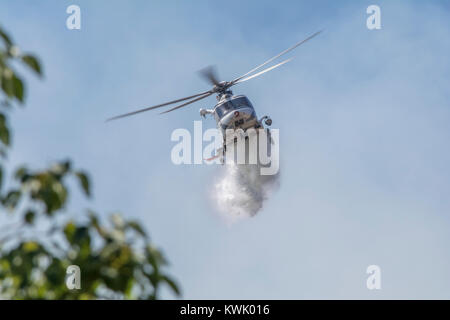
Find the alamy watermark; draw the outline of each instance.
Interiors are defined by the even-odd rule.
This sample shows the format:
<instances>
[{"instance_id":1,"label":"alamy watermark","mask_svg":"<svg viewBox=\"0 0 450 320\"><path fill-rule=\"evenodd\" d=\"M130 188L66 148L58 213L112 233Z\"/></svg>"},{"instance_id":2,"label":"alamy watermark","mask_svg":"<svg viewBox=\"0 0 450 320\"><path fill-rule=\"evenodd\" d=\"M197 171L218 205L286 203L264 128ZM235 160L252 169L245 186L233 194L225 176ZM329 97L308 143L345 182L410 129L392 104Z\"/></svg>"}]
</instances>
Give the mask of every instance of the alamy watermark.
<instances>
[{"instance_id":1,"label":"alamy watermark","mask_svg":"<svg viewBox=\"0 0 450 320\"><path fill-rule=\"evenodd\" d=\"M79 266L75 265L71 265L67 267L66 272L67 275L66 280L66 285L69 290L77 290L81 289L81 271Z\"/></svg>"},{"instance_id":2,"label":"alamy watermark","mask_svg":"<svg viewBox=\"0 0 450 320\"><path fill-rule=\"evenodd\" d=\"M374 29L378 30L381 29L381 10L379 6L377 5L371 5L367 7L366 12L366 13L371 15L366 19L366 25L369 30L374 30Z\"/></svg>"},{"instance_id":3,"label":"alamy watermark","mask_svg":"<svg viewBox=\"0 0 450 320\"><path fill-rule=\"evenodd\" d=\"M66 20L66 25L67 29L72 30L80 30L81 28L81 10L79 6L77 5L71 5L67 7L66 12L69 15Z\"/></svg>"},{"instance_id":4,"label":"alamy watermark","mask_svg":"<svg viewBox=\"0 0 450 320\"><path fill-rule=\"evenodd\" d=\"M171 149L171 160L175 165L188 164L239 164L260 165L260 175L274 175L278 173L279 169L279 129L258 129L250 128L245 131L241 129L226 129L223 134L220 129L211 128L203 132L202 125L202 121L194 121L194 126L193 137L190 131L184 128L179 128L174 130L171 135L171 141L178 143ZM208 143L204 146L204 142Z\"/></svg>"},{"instance_id":5,"label":"alamy watermark","mask_svg":"<svg viewBox=\"0 0 450 320\"><path fill-rule=\"evenodd\" d=\"M380 290L381 288L381 268L377 265L369 265L366 270L366 273L370 275L369 276L366 281L366 283L367 289L372 290L377 289L375 290Z\"/></svg>"}]
</instances>

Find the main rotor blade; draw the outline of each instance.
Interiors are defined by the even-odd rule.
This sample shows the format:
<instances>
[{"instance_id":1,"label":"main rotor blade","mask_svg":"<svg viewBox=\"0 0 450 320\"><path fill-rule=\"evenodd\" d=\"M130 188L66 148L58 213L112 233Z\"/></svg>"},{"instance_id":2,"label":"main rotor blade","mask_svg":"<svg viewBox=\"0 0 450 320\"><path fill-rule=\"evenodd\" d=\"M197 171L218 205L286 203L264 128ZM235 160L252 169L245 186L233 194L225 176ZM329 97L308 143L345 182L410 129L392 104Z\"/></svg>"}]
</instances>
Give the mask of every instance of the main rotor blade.
<instances>
[{"instance_id":1,"label":"main rotor blade","mask_svg":"<svg viewBox=\"0 0 450 320\"><path fill-rule=\"evenodd\" d=\"M207 97L215 93L213 92L209 93L207 93L207 94L197 98L193 100L172 108L166 111L160 113L160 114L164 114L175 110L185 106L194 102L198 101Z\"/></svg>"},{"instance_id":2,"label":"main rotor blade","mask_svg":"<svg viewBox=\"0 0 450 320\"><path fill-rule=\"evenodd\" d=\"M115 120L137 114L143 112L158 108L179 102L198 97L207 94L205 93L210 93L210 91L206 91L201 93L187 97L179 99L149 107L141 109L131 112L112 117L106 120L107 121Z\"/></svg>"},{"instance_id":3,"label":"main rotor blade","mask_svg":"<svg viewBox=\"0 0 450 320\"><path fill-rule=\"evenodd\" d=\"M259 76L280 66L292 60L292 58L288 58L290 59L285 60L278 64L263 70L255 74L239 80L233 83L235 84L246 81Z\"/></svg>"},{"instance_id":4,"label":"main rotor blade","mask_svg":"<svg viewBox=\"0 0 450 320\"><path fill-rule=\"evenodd\" d=\"M208 66L199 71L200 75L201 75L214 85L218 85L219 83L218 76L217 78L217 73L214 67L212 66Z\"/></svg>"},{"instance_id":5,"label":"main rotor blade","mask_svg":"<svg viewBox=\"0 0 450 320\"><path fill-rule=\"evenodd\" d=\"M236 83L240 80L257 70L271 62L277 58L291 51L297 47L311 39L316 36L322 32L322 30L313 34L307 38L297 43L293 46L285 50L268 60L262 64L254 68L248 72L230 82L233 84Z\"/></svg>"}]
</instances>

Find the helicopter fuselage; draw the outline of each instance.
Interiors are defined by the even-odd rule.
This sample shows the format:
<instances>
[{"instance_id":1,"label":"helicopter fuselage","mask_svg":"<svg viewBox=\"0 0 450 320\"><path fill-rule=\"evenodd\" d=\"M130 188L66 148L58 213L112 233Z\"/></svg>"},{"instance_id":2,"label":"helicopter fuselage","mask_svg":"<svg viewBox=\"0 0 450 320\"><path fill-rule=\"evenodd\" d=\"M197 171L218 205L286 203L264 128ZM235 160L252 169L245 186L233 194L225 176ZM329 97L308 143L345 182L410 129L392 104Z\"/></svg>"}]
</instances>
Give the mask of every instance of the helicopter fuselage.
<instances>
[{"instance_id":1,"label":"helicopter fuselage","mask_svg":"<svg viewBox=\"0 0 450 320\"><path fill-rule=\"evenodd\" d=\"M255 111L251 103L247 97L243 95L232 95L232 93L226 93L218 96L218 102L212 110L207 110L207 113L213 114L218 128L221 131L225 140L226 135L226 131L230 129L232 130L241 129L245 132L250 128L258 129L263 127L262 120L266 118L266 124L271 125L271 120L266 116L259 120L258 119ZM202 115L202 110L206 111L203 108L200 112Z\"/></svg>"},{"instance_id":2,"label":"helicopter fuselage","mask_svg":"<svg viewBox=\"0 0 450 320\"><path fill-rule=\"evenodd\" d=\"M214 107L214 116L218 128L224 133L225 130L230 129L242 129L245 131L249 128L254 128L261 127L261 125L256 117L255 111L251 103L248 98L242 95L234 96L229 95L222 98Z\"/></svg>"}]
</instances>

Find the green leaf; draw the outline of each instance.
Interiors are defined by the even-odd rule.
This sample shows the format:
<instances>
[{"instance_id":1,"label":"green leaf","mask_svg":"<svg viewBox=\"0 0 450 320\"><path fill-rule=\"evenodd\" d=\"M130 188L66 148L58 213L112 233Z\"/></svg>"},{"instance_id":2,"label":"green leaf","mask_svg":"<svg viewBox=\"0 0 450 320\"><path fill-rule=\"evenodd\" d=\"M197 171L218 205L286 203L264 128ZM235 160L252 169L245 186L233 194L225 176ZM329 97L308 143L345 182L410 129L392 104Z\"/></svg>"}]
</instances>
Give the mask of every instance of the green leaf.
<instances>
[{"instance_id":1,"label":"green leaf","mask_svg":"<svg viewBox=\"0 0 450 320\"><path fill-rule=\"evenodd\" d=\"M5 198L2 201L5 207L6 207L11 210L11 209L15 209L19 201L21 196L21 192L17 190L11 190L13 191L9 191Z\"/></svg>"},{"instance_id":2,"label":"green leaf","mask_svg":"<svg viewBox=\"0 0 450 320\"><path fill-rule=\"evenodd\" d=\"M90 197L91 193L90 192L90 184L89 179L86 173L79 171L75 173L79 180L82 188L86 196Z\"/></svg>"},{"instance_id":3,"label":"green leaf","mask_svg":"<svg viewBox=\"0 0 450 320\"><path fill-rule=\"evenodd\" d=\"M39 244L33 241L27 241L29 242L24 242L22 245L24 251L27 252L33 252L38 250L40 246Z\"/></svg>"},{"instance_id":4,"label":"green leaf","mask_svg":"<svg viewBox=\"0 0 450 320\"><path fill-rule=\"evenodd\" d=\"M0 28L0 39L1 37L7 46L11 46L12 44L12 42L9 36Z\"/></svg>"},{"instance_id":5,"label":"green leaf","mask_svg":"<svg viewBox=\"0 0 450 320\"><path fill-rule=\"evenodd\" d=\"M95 227L99 227L99 221L97 215L94 211L88 209L88 215L91 226Z\"/></svg>"},{"instance_id":6,"label":"green leaf","mask_svg":"<svg viewBox=\"0 0 450 320\"><path fill-rule=\"evenodd\" d=\"M15 92L13 78L14 74L12 70L9 68L4 68L4 69L1 75L2 79L1 78L1 83L2 89L5 94L8 98L12 98L15 96Z\"/></svg>"},{"instance_id":7,"label":"green leaf","mask_svg":"<svg viewBox=\"0 0 450 320\"><path fill-rule=\"evenodd\" d=\"M7 67L3 71L1 75L2 76L1 83L2 89L5 94L9 98L16 98L19 102L23 102L24 96L24 87L23 83L21 79L17 77L13 70Z\"/></svg>"},{"instance_id":8,"label":"green leaf","mask_svg":"<svg viewBox=\"0 0 450 320\"><path fill-rule=\"evenodd\" d=\"M74 235L76 231L76 227L75 223L71 222L70 222L66 224L63 231L69 243L71 243L73 240Z\"/></svg>"},{"instance_id":9,"label":"green leaf","mask_svg":"<svg viewBox=\"0 0 450 320\"><path fill-rule=\"evenodd\" d=\"M12 79L13 84L14 96L21 102L23 102L24 98L24 87L23 83L21 79L14 75Z\"/></svg>"},{"instance_id":10,"label":"green leaf","mask_svg":"<svg viewBox=\"0 0 450 320\"><path fill-rule=\"evenodd\" d=\"M22 61L30 68L35 71L38 75L42 75L41 68L40 64L37 58L31 55L26 55L22 57Z\"/></svg>"},{"instance_id":11,"label":"green leaf","mask_svg":"<svg viewBox=\"0 0 450 320\"><path fill-rule=\"evenodd\" d=\"M5 146L9 146L10 142L10 135L9 130L6 123L6 119L4 115L5 114L0 114L0 140Z\"/></svg>"},{"instance_id":12,"label":"green leaf","mask_svg":"<svg viewBox=\"0 0 450 320\"><path fill-rule=\"evenodd\" d=\"M70 169L71 168L71 164L70 160L65 160L67 161L62 161L55 164L51 167L50 171L55 174L59 175L63 175L67 173Z\"/></svg>"},{"instance_id":13,"label":"green leaf","mask_svg":"<svg viewBox=\"0 0 450 320\"><path fill-rule=\"evenodd\" d=\"M127 226L131 228L141 235L145 238L148 236L142 227L142 226L137 223L138 222L133 221L129 221L127 224Z\"/></svg>"},{"instance_id":14,"label":"green leaf","mask_svg":"<svg viewBox=\"0 0 450 320\"><path fill-rule=\"evenodd\" d=\"M15 177L17 180L21 180L22 182L22 178L23 179L26 174L27 176L27 169L25 167L21 167L17 169L15 173Z\"/></svg>"},{"instance_id":15,"label":"green leaf","mask_svg":"<svg viewBox=\"0 0 450 320\"><path fill-rule=\"evenodd\" d=\"M28 224L33 224L35 219L35 212L31 210L28 210L25 215L24 218L25 222Z\"/></svg>"},{"instance_id":16,"label":"green leaf","mask_svg":"<svg viewBox=\"0 0 450 320\"><path fill-rule=\"evenodd\" d=\"M131 299L132 297L132 290L134 286L135 279L131 277L128 280L126 287L124 291L125 298L127 299Z\"/></svg>"},{"instance_id":17,"label":"green leaf","mask_svg":"<svg viewBox=\"0 0 450 320\"><path fill-rule=\"evenodd\" d=\"M180 297L181 293L178 287L174 281L170 278L164 275L162 276L162 280L166 282L175 293L178 297L179 295Z\"/></svg>"}]
</instances>

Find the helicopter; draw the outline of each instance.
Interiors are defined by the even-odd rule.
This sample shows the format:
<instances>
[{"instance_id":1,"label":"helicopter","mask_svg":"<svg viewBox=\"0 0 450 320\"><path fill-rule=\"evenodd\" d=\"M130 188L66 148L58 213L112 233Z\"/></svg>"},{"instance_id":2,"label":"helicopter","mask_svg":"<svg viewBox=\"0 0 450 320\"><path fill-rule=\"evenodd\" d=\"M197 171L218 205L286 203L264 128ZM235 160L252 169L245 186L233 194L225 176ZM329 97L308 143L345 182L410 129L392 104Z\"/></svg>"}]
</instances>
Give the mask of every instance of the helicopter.
<instances>
[{"instance_id":1,"label":"helicopter","mask_svg":"<svg viewBox=\"0 0 450 320\"><path fill-rule=\"evenodd\" d=\"M200 70L200 74L212 85L212 89L193 95L156 105L112 117L105 121L110 121L134 115L180 102L187 101L160 113L163 114L171 112L216 94L217 104L211 109L200 108L200 116L206 118L206 115L213 115L215 119L217 127L222 133L224 140L222 150L219 149L216 156L204 160L211 160L218 157L220 152L225 153L227 132L234 131L241 129L245 133L249 128L258 129L264 128L263 122L267 126L272 126L272 119L266 115L259 119L257 118L255 110L249 99L244 95L234 95L230 88L235 85L257 77L265 73L281 66L292 60L292 57L256 73L255 72L281 56L291 51L321 33L323 31L318 31L308 37L285 50L240 76L231 81L219 81L215 69L211 66L205 68Z\"/></svg>"}]
</instances>

